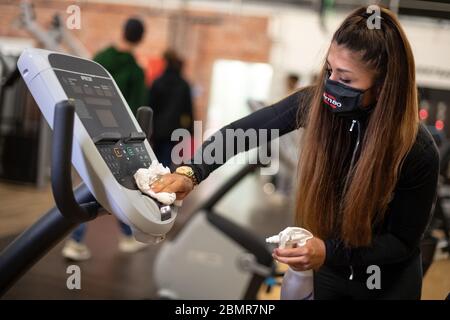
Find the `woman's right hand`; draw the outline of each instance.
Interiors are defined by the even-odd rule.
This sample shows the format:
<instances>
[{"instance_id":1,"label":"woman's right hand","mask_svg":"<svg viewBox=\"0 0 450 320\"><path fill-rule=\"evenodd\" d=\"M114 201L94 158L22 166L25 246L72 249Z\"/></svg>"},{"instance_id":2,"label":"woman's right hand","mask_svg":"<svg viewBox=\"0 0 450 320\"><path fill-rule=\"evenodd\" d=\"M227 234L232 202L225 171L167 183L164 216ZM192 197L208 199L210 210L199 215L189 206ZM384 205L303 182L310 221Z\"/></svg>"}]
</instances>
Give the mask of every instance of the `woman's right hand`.
<instances>
[{"instance_id":1,"label":"woman's right hand","mask_svg":"<svg viewBox=\"0 0 450 320\"><path fill-rule=\"evenodd\" d=\"M182 200L193 190L194 186L192 180L185 176L177 173L168 174L164 175L150 186L152 190L156 193L163 192L176 193L176 200Z\"/></svg>"}]
</instances>

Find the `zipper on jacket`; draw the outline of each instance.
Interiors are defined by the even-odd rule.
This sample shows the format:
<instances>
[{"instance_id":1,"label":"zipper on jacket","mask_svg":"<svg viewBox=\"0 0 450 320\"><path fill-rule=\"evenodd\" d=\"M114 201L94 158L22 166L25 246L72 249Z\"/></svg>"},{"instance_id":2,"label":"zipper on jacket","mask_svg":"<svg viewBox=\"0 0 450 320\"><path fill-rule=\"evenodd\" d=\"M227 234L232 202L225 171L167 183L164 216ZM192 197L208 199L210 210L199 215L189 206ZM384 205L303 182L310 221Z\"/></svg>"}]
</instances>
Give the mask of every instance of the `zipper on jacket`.
<instances>
[{"instance_id":1,"label":"zipper on jacket","mask_svg":"<svg viewBox=\"0 0 450 320\"><path fill-rule=\"evenodd\" d=\"M356 122L356 120L352 120L352 123L350 128L349 131L352 132L355 124Z\"/></svg>"},{"instance_id":2,"label":"zipper on jacket","mask_svg":"<svg viewBox=\"0 0 450 320\"><path fill-rule=\"evenodd\" d=\"M352 123L350 128L349 131L352 132L354 128L355 124L357 124L358 133L357 134L357 140L354 148L350 165L349 172L352 170L354 163L357 151L358 151L360 143L360 139L361 131L360 122L357 120L352 120ZM350 273L349 280L353 280L354 275L354 271L352 265L349 266L350 270ZM347 175L345 183L345 189L346 191L349 176Z\"/></svg>"}]
</instances>

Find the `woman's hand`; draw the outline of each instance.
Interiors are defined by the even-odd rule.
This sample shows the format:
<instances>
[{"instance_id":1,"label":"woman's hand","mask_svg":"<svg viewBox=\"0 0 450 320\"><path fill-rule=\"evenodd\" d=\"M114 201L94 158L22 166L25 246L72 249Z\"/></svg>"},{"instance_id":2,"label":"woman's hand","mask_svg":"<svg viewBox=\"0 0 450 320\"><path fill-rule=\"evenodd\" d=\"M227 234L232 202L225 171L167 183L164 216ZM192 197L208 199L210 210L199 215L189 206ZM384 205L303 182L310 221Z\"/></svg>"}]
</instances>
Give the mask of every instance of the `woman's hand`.
<instances>
[{"instance_id":1,"label":"woman's hand","mask_svg":"<svg viewBox=\"0 0 450 320\"><path fill-rule=\"evenodd\" d=\"M164 192L176 193L177 200L183 200L189 193L194 187L192 180L187 177L183 175L174 173L175 174L168 174L164 175L150 186L155 193Z\"/></svg>"},{"instance_id":2,"label":"woman's hand","mask_svg":"<svg viewBox=\"0 0 450 320\"><path fill-rule=\"evenodd\" d=\"M273 254L272 253L273 258L282 263L289 265L293 270L298 271L304 271L312 269L316 270L320 268L324 263L326 255L326 251L325 244L322 240L316 237L309 239L304 246L297 247L284 249L274 249Z\"/></svg>"}]
</instances>

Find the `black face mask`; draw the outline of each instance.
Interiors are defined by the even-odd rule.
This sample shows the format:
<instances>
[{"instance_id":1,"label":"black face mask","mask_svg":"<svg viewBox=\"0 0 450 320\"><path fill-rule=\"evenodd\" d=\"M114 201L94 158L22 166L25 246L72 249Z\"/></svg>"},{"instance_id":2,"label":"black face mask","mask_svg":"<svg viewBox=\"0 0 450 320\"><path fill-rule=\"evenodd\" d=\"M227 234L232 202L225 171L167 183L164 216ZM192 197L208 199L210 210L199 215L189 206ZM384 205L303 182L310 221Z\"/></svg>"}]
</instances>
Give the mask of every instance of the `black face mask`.
<instances>
[{"instance_id":1,"label":"black face mask","mask_svg":"<svg viewBox=\"0 0 450 320\"><path fill-rule=\"evenodd\" d=\"M323 95L323 103L325 107L333 113L340 117L357 119L355 118L361 118L368 115L373 109L375 103L365 107L362 106L363 94L371 88L364 90L356 89L345 85L339 82L331 80L327 78L325 83L325 87Z\"/></svg>"}]
</instances>

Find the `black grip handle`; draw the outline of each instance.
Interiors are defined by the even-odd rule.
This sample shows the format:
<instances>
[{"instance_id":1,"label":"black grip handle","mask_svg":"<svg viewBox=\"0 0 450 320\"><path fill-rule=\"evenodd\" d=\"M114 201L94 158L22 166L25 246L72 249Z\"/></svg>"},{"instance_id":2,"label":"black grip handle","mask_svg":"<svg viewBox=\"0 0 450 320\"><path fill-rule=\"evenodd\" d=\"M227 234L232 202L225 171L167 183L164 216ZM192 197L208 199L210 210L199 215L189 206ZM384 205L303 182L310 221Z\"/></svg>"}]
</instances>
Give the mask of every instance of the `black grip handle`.
<instances>
[{"instance_id":1,"label":"black grip handle","mask_svg":"<svg viewBox=\"0 0 450 320\"><path fill-rule=\"evenodd\" d=\"M83 184L76 188L75 193L72 189L71 164L74 112L75 108L72 102L65 100L55 105L53 131L54 129L52 152L51 176L52 188L56 206L18 237L0 253L0 297L28 270L75 227L81 222L93 219L97 216L100 206L91 193L87 186Z\"/></svg>"},{"instance_id":2,"label":"black grip handle","mask_svg":"<svg viewBox=\"0 0 450 320\"><path fill-rule=\"evenodd\" d=\"M146 135L149 141L153 133L153 111L151 107L145 106L140 106L137 111L136 118L143 131Z\"/></svg>"},{"instance_id":3,"label":"black grip handle","mask_svg":"<svg viewBox=\"0 0 450 320\"><path fill-rule=\"evenodd\" d=\"M81 207L76 200L73 191L71 173L71 162L72 154L73 132L75 107L72 101L64 100L55 105L53 124L53 141L52 150L51 173L52 190L56 205L63 216L70 220L77 221L87 221L96 217L97 210L86 204Z\"/></svg>"},{"instance_id":4,"label":"black grip handle","mask_svg":"<svg viewBox=\"0 0 450 320\"><path fill-rule=\"evenodd\" d=\"M96 144L99 143L115 143L122 139L122 136L119 134L121 133L111 132L105 132L93 138L93 142Z\"/></svg>"}]
</instances>

